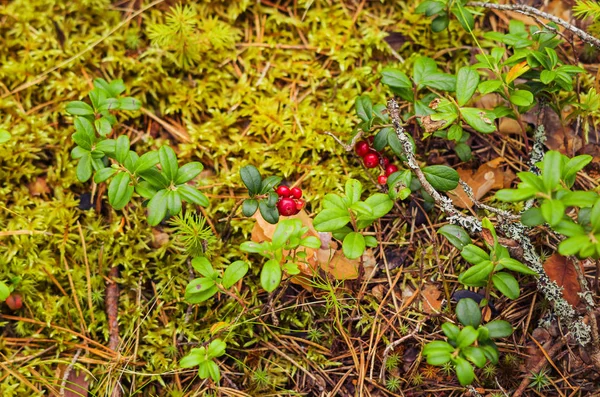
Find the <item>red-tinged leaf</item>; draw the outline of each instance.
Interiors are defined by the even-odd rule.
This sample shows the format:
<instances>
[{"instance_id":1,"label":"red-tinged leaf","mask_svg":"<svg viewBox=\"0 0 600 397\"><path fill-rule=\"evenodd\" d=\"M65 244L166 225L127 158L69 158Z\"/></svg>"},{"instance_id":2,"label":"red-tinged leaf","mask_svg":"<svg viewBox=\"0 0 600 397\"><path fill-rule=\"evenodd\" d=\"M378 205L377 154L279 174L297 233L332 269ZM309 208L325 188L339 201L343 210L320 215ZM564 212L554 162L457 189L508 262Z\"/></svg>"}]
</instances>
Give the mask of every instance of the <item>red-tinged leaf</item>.
<instances>
[{"instance_id":1,"label":"red-tinged leaf","mask_svg":"<svg viewBox=\"0 0 600 397\"><path fill-rule=\"evenodd\" d=\"M580 300L578 293L582 291L578 280L574 262L566 257L558 254L554 254L546 260L543 266L545 271L550 279L563 289L562 293L565 300L572 305L576 307ZM578 265L583 269L581 262Z\"/></svg>"}]
</instances>

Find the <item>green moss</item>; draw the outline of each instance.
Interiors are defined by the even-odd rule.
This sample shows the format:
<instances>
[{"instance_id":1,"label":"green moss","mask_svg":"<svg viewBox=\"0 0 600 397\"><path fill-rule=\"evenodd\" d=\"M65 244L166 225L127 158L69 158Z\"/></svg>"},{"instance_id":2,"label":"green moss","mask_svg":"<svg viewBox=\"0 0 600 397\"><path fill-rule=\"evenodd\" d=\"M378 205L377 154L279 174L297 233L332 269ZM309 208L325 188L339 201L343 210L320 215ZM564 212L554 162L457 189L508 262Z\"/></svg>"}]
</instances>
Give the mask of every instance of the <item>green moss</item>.
<instances>
[{"instance_id":1,"label":"green moss","mask_svg":"<svg viewBox=\"0 0 600 397\"><path fill-rule=\"evenodd\" d=\"M3 236L0 241L0 280L22 279L15 287L23 295L25 307L18 315L46 324L2 320L4 336L52 340L19 346L0 344L2 358L33 356L52 346L57 350L9 366L43 390L61 386L56 377L57 361L46 361L50 356L69 364L81 340L76 331L105 346L109 337L104 302L106 276L110 266L119 266L121 355L135 357L115 363L91 353L84 356L97 361L80 364L91 372L91 395L106 395L119 378L127 394L158 395L181 393L173 377L180 357L191 347L185 343L174 348L173 340L194 344L211 338L209 327L219 321L237 324L226 333L230 356L223 364L232 368L235 361L247 363L246 380L262 368L279 369L268 384L279 390L293 387L293 369L288 360L270 353L268 365L253 361L253 349L271 337L260 321L270 321L264 310L268 296L259 293L256 276L261 264L254 264L242 292L248 311L224 295L190 309L182 299L189 276L186 254L171 241L156 247L141 204L133 204L121 212L110 210L104 197L101 212L78 210L80 195L91 192L92 185L77 183L74 161L70 160L72 121L64 111L64 103L85 97L93 77L124 78L129 94L141 100L145 108L173 126L182 125L190 139L183 143L141 112L121 114L116 133L128 133L138 149L155 148L168 141L185 161L201 161L209 171L200 186L212 200L206 213L219 230L243 190L238 175L241 166L254 163L265 175L275 173L293 181L299 180L313 211L324 194L340 189L349 176L366 180L357 162L322 132L331 130L344 139L350 139L355 122L353 99L363 92L381 102L387 94L377 85L379 69L390 64L409 70L418 54L434 56L451 71L468 61L471 39L460 28L432 37L427 19L413 13L415 2L368 2L360 13L344 2L299 1L289 12L252 1L207 1L185 5L187 31L178 36L174 14L165 1L129 21L89 51L83 52L130 15L107 0L66 1L16 0L0 4L2 45L0 49L0 109L4 114L0 126L12 133L12 139L0 147L0 226L3 231L30 230L44 234ZM337 325L314 322L321 317L326 322L339 298L329 290L324 299L330 303L311 303L299 309L289 297L275 303L280 333L296 333L308 329L323 329L335 334ZM246 239L253 222L236 218L232 223L236 238L230 245L212 244L213 263L220 266L242 256L235 243ZM32 395L32 388L15 377L0 377L0 391L3 396ZM394 48L406 61L400 64L384 40L389 31L401 35L403 43ZM48 184L48 191L33 196L27 186L40 176ZM369 306L362 331L368 333L375 310ZM195 380L179 373L183 391L193 387ZM351 306L343 306L343 316L350 316ZM338 365L327 357L322 366ZM453 53L442 51L449 47L462 48ZM289 353L300 362L307 359L301 355ZM81 245L78 221L87 250ZM56 66L75 56L72 61L54 70ZM91 271L87 277L86 258Z\"/></svg>"}]
</instances>

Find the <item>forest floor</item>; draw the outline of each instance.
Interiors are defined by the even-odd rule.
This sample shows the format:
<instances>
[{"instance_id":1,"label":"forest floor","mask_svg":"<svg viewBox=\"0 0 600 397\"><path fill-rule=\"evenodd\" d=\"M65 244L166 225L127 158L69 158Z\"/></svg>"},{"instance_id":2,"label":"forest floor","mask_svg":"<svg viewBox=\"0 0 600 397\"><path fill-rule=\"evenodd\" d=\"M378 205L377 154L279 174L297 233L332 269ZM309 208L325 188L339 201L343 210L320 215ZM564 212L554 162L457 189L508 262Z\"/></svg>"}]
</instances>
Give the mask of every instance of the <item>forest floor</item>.
<instances>
[{"instance_id":1,"label":"forest floor","mask_svg":"<svg viewBox=\"0 0 600 397\"><path fill-rule=\"evenodd\" d=\"M600 380L585 349L563 340L563 331L532 278L521 278L521 296L514 301L498 296L483 317L509 320L516 332L499 342L500 362L477 370L477 381L470 389L460 385L452 368L428 365L420 353L425 343L442 338L440 324L453 316L451 306L459 287L457 276L464 268L459 251L435 231L448 222L439 209L426 211L418 194L399 203L370 230L378 240L360 277L352 268L321 272L307 283L295 283L288 277L272 295L260 288L261 259L240 251L239 244L256 236L256 221L233 211L246 192L238 175L242 166L255 165L265 175L281 175L286 185L302 187L306 203L304 221L319 211L325 194L341 192L348 178L358 178L370 193L380 191L376 172L365 168L356 154L346 151L326 131L350 143L356 123L354 99L363 93L383 104L390 94L380 82L380 71L389 65L408 72L419 55L433 58L447 73L473 62L476 47L473 38L457 24L442 33L432 33L429 19L413 10L420 1L216 1L184 2L190 38L169 30L176 1L100 0L62 1L39 0L0 0L0 127L10 132L11 140L0 145L0 277L23 299L22 307L14 310L0 303L0 395L5 396L289 396L505 396L525 385L522 396L597 396ZM205 166L196 186L210 198L210 206L196 209L213 235L203 250L217 269L240 258L249 258L250 272L238 286L238 298L223 294L193 306L184 301L185 286L195 276L185 249L185 227L198 227L195 218L149 227L141 201L116 212L108 206L104 185L77 182L75 161L71 159L73 125L64 104L85 98L97 77L124 80L128 95L141 100L142 110L123 113L116 128L142 150L170 144L183 161L199 161ZM417 128L409 130L417 144L417 157L428 165L442 164L454 167L484 203L493 202L493 191L515 185L516 173L527 169L529 147L514 124L506 123L495 134L471 136L472 160L461 162L449 141L430 137L422 139ZM586 143L574 126L549 115L544 122L549 138L547 149L593 154L595 160L578 183L594 189L600 177L600 155L594 131ZM183 355L217 335L227 342L227 353L218 360L222 378L219 385L199 378L197 369L178 366ZM577 279L552 255L558 243L539 231L530 236L551 272L558 273L566 298L579 302ZM490 11L476 18L475 35L481 39L484 31L506 32L512 17L534 26L535 19ZM595 261L586 261L582 267L596 298L600 297ZM569 2L551 1L542 8L570 21ZM580 65L593 75L598 73L597 53L581 54ZM452 200L468 214L482 215L460 192ZM561 56L571 57L567 44Z\"/></svg>"}]
</instances>

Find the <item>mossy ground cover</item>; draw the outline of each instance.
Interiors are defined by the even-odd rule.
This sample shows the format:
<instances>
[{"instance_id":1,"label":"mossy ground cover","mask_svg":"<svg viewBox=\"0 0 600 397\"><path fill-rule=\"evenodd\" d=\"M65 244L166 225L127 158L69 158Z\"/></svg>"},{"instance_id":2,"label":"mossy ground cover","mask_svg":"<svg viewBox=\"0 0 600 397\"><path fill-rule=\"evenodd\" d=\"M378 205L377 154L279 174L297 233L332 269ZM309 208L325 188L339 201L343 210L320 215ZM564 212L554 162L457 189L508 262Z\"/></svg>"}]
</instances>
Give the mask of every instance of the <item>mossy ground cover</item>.
<instances>
[{"instance_id":1,"label":"mossy ground cover","mask_svg":"<svg viewBox=\"0 0 600 397\"><path fill-rule=\"evenodd\" d=\"M372 191L378 190L372 174L324 132L329 130L345 140L351 138L356 121L353 99L362 94L382 103L389 94L379 83L381 68L392 65L408 72L419 55L431 56L450 74L469 63L474 44L472 37L457 25L434 36L428 19L414 13L417 0L374 2L302 1L272 2L232 1L177 2L16 0L0 2L0 90L1 126L12 134L10 141L0 146L0 279L11 283L23 298L23 309L13 312L2 305L0 349L0 391L3 396L56 395L77 387L64 371L85 375L89 395L110 396L117 387L123 395L165 396L222 395L353 395L357 390L367 395L427 395L459 395L463 392L450 371L428 366L418 357L421 343L432 339L444 315L426 311L420 291L433 282L449 297L461 269L454 250L432 231L442 220L436 212L425 216L416 205L399 207L374 228L381 242L376 254L380 269L368 283L339 282L323 277L313 279L312 291L286 282L272 296L261 290L258 279L261 263L255 260L239 294L245 306L225 294L198 305L188 305L183 298L190 275L189 256L180 244L183 227L167 223L151 229L140 201L116 212L107 205L104 187L77 181L71 150L72 119L63 111L66 102L85 98L94 78L124 79L128 94L142 101L142 111L121 113L115 132L128 135L139 151L171 144L183 161L200 161L206 168L197 185L212 200L209 208L198 210L215 236L205 248L215 268L247 256L238 247L248 237L254 221L234 213L231 223L233 237L225 242L221 235L232 210L244 194L238 171L247 164L258 166L264 175L279 175L304 189L308 212L318 211L324 194L340 190L349 176L360 179ZM221 361L221 387L199 379L196 370L179 369L178 361L192 348L216 335L226 340L229 348ZM500 347L507 358L480 381L491 391L514 387L525 350L525 332L520 330ZM515 328L526 328L546 311L542 304L531 306L531 292L509 306L501 301L497 305ZM116 282L119 288L118 313L120 340L117 352L108 348L109 327L105 301L107 285ZM433 161L458 163L449 145L425 141L417 145ZM489 160L502 138L492 136L489 141L475 138L476 163ZM386 352L386 345L409 335L408 342ZM522 146L506 155L516 163ZM379 380L384 356L387 382ZM109 268L118 268L118 277L109 278ZM589 388L591 382L580 380L580 387Z\"/></svg>"}]
</instances>

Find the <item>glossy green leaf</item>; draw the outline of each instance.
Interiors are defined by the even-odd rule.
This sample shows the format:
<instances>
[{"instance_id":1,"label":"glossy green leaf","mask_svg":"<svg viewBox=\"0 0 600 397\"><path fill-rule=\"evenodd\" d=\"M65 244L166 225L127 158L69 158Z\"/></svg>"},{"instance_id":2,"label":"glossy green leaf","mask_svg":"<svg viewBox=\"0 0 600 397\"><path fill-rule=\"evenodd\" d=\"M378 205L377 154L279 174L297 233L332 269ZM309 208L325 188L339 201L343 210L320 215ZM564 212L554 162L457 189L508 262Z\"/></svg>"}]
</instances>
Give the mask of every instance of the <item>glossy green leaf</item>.
<instances>
[{"instance_id":1,"label":"glossy green leaf","mask_svg":"<svg viewBox=\"0 0 600 397\"><path fill-rule=\"evenodd\" d=\"M356 202L360 200L362 191L362 184L358 180L354 179L348 179L345 185L345 193L346 197L349 201L348 204L349 206Z\"/></svg>"},{"instance_id":2,"label":"glossy green leaf","mask_svg":"<svg viewBox=\"0 0 600 397\"><path fill-rule=\"evenodd\" d=\"M452 356L449 352L436 351L427 355L426 360L428 364L436 366L440 366L450 361Z\"/></svg>"},{"instance_id":3,"label":"glossy green leaf","mask_svg":"<svg viewBox=\"0 0 600 397\"><path fill-rule=\"evenodd\" d=\"M520 294L519 284L515 278L511 274L503 272L496 272L492 277L492 281L495 287L503 294L507 297L514 300L518 298Z\"/></svg>"},{"instance_id":4,"label":"glossy green leaf","mask_svg":"<svg viewBox=\"0 0 600 397\"><path fill-rule=\"evenodd\" d=\"M11 292L9 287L3 282L0 281L0 302L4 301L9 297Z\"/></svg>"},{"instance_id":5,"label":"glossy green leaf","mask_svg":"<svg viewBox=\"0 0 600 397\"><path fill-rule=\"evenodd\" d=\"M281 279L282 273L280 265L278 261L274 259L270 259L263 266L261 273L261 286L268 292L272 292L279 286Z\"/></svg>"},{"instance_id":6,"label":"glossy green leaf","mask_svg":"<svg viewBox=\"0 0 600 397\"><path fill-rule=\"evenodd\" d=\"M445 192L451 190L455 189L458 185L459 177L458 173L453 169L449 167L440 165L435 165L421 168L427 180L436 190Z\"/></svg>"},{"instance_id":7,"label":"glossy green leaf","mask_svg":"<svg viewBox=\"0 0 600 397\"><path fill-rule=\"evenodd\" d=\"M205 207L208 207L210 203L207 197L203 193L189 185L186 184L177 186L177 192L181 197L184 201Z\"/></svg>"},{"instance_id":8,"label":"glossy green leaf","mask_svg":"<svg viewBox=\"0 0 600 397\"><path fill-rule=\"evenodd\" d=\"M522 263L514 259L510 258L502 258L497 262L505 268L510 270L524 274L531 275L537 275L537 273Z\"/></svg>"},{"instance_id":9,"label":"glossy green leaf","mask_svg":"<svg viewBox=\"0 0 600 397\"><path fill-rule=\"evenodd\" d=\"M540 207L541 214L548 224L552 226L556 225L563 219L564 215L565 208L563 204L560 200L556 200L544 200Z\"/></svg>"},{"instance_id":10,"label":"glossy green leaf","mask_svg":"<svg viewBox=\"0 0 600 397\"><path fill-rule=\"evenodd\" d=\"M456 225L448 224L438 229L436 232L446 237L451 244L460 250L461 250L467 245L472 244L472 241L469 235L462 227Z\"/></svg>"},{"instance_id":11,"label":"glossy green leaf","mask_svg":"<svg viewBox=\"0 0 600 397\"><path fill-rule=\"evenodd\" d=\"M108 135L112 132L112 127L109 121L106 117L102 117L94 121L94 125L99 135L104 136Z\"/></svg>"},{"instance_id":12,"label":"glossy green leaf","mask_svg":"<svg viewBox=\"0 0 600 397\"><path fill-rule=\"evenodd\" d=\"M465 386L471 384L474 379L474 371L471 365L464 359L460 357L455 358L456 373L457 377L461 385Z\"/></svg>"},{"instance_id":13,"label":"glossy green leaf","mask_svg":"<svg viewBox=\"0 0 600 397\"><path fill-rule=\"evenodd\" d=\"M148 209L148 222L151 226L155 226L159 224L165 217L167 212L167 190L163 189L157 192L149 202L147 207Z\"/></svg>"},{"instance_id":14,"label":"glossy green leaf","mask_svg":"<svg viewBox=\"0 0 600 397\"><path fill-rule=\"evenodd\" d=\"M465 357L479 368L483 368L486 362L486 358L483 349L474 346L470 346L463 349L462 352Z\"/></svg>"},{"instance_id":15,"label":"glossy green leaf","mask_svg":"<svg viewBox=\"0 0 600 397\"><path fill-rule=\"evenodd\" d=\"M451 340L456 340L460 331L459 327L451 323L445 322L441 327L444 334Z\"/></svg>"},{"instance_id":16,"label":"glossy green leaf","mask_svg":"<svg viewBox=\"0 0 600 397\"><path fill-rule=\"evenodd\" d=\"M244 216L249 217L253 216L256 212L258 208L258 201L255 199L245 199L242 205L242 212Z\"/></svg>"},{"instance_id":17,"label":"glossy green leaf","mask_svg":"<svg viewBox=\"0 0 600 397\"><path fill-rule=\"evenodd\" d=\"M480 263L471 267L464 272L460 274L458 279L460 283L469 286L484 286L486 283L494 267L493 263L488 260Z\"/></svg>"},{"instance_id":18,"label":"glossy green leaf","mask_svg":"<svg viewBox=\"0 0 600 397\"><path fill-rule=\"evenodd\" d=\"M114 175L117 171L116 169L109 167L100 170L95 174L94 178L94 182L97 183L101 183L105 181Z\"/></svg>"},{"instance_id":19,"label":"glossy green leaf","mask_svg":"<svg viewBox=\"0 0 600 397\"><path fill-rule=\"evenodd\" d=\"M462 67L458 72L457 76L456 89L456 94L457 102L459 106L464 106L471 98L475 92L478 86L480 78L478 73L470 67Z\"/></svg>"},{"instance_id":20,"label":"glossy green leaf","mask_svg":"<svg viewBox=\"0 0 600 397\"><path fill-rule=\"evenodd\" d=\"M509 98L510 102L518 106L526 107L531 105L534 100L534 96L530 91L524 90L516 90L511 92Z\"/></svg>"},{"instance_id":21,"label":"glossy green leaf","mask_svg":"<svg viewBox=\"0 0 600 397\"><path fill-rule=\"evenodd\" d=\"M119 109L132 111L139 110L141 106L141 102L138 99L130 97L125 97L123 98L119 98Z\"/></svg>"},{"instance_id":22,"label":"glossy green leaf","mask_svg":"<svg viewBox=\"0 0 600 397\"><path fill-rule=\"evenodd\" d=\"M371 99L367 96L358 96L355 101L355 110L358 117L364 122L369 122L373 117L373 107Z\"/></svg>"},{"instance_id":23,"label":"glossy green leaf","mask_svg":"<svg viewBox=\"0 0 600 397\"><path fill-rule=\"evenodd\" d=\"M277 224L279 220L279 215L278 210L274 207L268 205L267 201L263 200L259 200L259 209L260 213L262 216L268 223L273 224Z\"/></svg>"},{"instance_id":24,"label":"glossy green leaf","mask_svg":"<svg viewBox=\"0 0 600 397\"><path fill-rule=\"evenodd\" d=\"M115 157L119 163L124 164L129 154L130 148L130 143L129 138L125 135L121 135L116 139L115 150Z\"/></svg>"},{"instance_id":25,"label":"glossy green leaf","mask_svg":"<svg viewBox=\"0 0 600 397\"><path fill-rule=\"evenodd\" d=\"M184 165L178 169L175 180L175 184L180 185L188 182L197 176L201 173L203 169L203 165L198 162L191 162Z\"/></svg>"},{"instance_id":26,"label":"glossy green leaf","mask_svg":"<svg viewBox=\"0 0 600 397\"><path fill-rule=\"evenodd\" d=\"M322 232L333 231L337 229L341 228L350 222L350 217L347 211L344 211L336 209L325 209L316 216L313 221L313 225L316 230Z\"/></svg>"},{"instance_id":27,"label":"glossy green leaf","mask_svg":"<svg viewBox=\"0 0 600 397\"><path fill-rule=\"evenodd\" d=\"M363 254L366 247L364 237L361 233L355 232L351 232L344 238L342 248L343 246L343 252L346 257L350 259L357 259Z\"/></svg>"},{"instance_id":28,"label":"glossy green leaf","mask_svg":"<svg viewBox=\"0 0 600 397\"><path fill-rule=\"evenodd\" d=\"M228 289L230 288L245 276L249 269L248 264L244 261L239 260L229 264L223 275L222 283L225 288Z\"/></svg>"},{"instance_id":29,"label":"glossy green leaf","mask_svg":"<svg viewBox=\"0 0 600 397\"><path fill-rule=\"evenodd\" d=\"M160 148L158 152L159 156L159 161L163 172L166 177L169 181L174 181L177 175L179 169L176 155L173 149L169 145L165 145Z\"/></svg>"},{"instance_id":30,"label":"glossy green leaf","mask_svg":"<svg viewBox=\"0 0 600 397\"><path fill-rule=\"evenodd\" d=\"M90 178L92 174L92 158L90 152L85 152L80 158L77 166L76 173L78 180L82 182L86 182Z\"/></svg>"},{"instance_id":31,"label":"glossy green leaf","mask_svg":"<svg viewBox=\"0 0 600 397\"><path fill-rule=\"evenodd\" d=\"M457 347L461 349L471 345L477 340L478 334L477 330L471 326L465 326L459 333L456 339Z\"/></svg>"},{"instance_id":32,"label":"glossy green leaf","mask_svg":"<svg viewBox=\"0 0 600 397\"><path fill-rule=\"evenodd\" d=\"M412 83L405 73L402 72L394 68L388 67L381 70L382 77L381 82L386 85L393 88L405 88L409 89L412 88Z\"/></svg>"},{"instance_id":33,"label":"glossy green leaf","mask_svg":"<svg viewBox=\"0 0 600 397\"><path fill-rule=\"evenodd\" d=\"M73 101L66 104L66 110L69 114L78 116L93 115L94 111L91 106L84 102L80 101Z\"/></svg>"},{"instance_id":34,"label":"glossy green leaf","mask_svg":"<svg viewBox=\"0 0 600 397\"><path fill-rule=\"evenodd\" d=\"M544 185L547 190L550 191L554 190L558 185L563 171L563 167L562 156L560 152L556 151L548 151L544 156L543 163L542 180L543 178Z\"/></svg>"},{"instance_id":35,"label":"glossy green leaf","mask_svg":"<svg viewBox=\"0 0 600 397\"><path fill-rule=\"evenodd\" d=\"M470 125L474 129L479 132L484 133L491 133L496 131L496 127L494 121L496 117L494 113L485 109L464 107L460 109L461 114L466 123Z\"/></svg>"},{"instance_id":36,"label":"glossy green leaf","mask_svg":"<svg viewBox=\"0 0 600 397\"><path fill-rule=\"evenodd\" d=\"M277 176L270 176L261 181L260 194L264 194L268 193L272 191L274 187L279 185L282 179L281 177Z\"/></svg>"},{"instance_id":37,"label":"glossy green leaf","mask_svg":"<svg viewBox=\"0 0 600 397\"><path fill-rule=\"evenodd\" d=\"M480 248L472 244L467 244L461 252L461 256L470 263L474 264L478 264L485 261L489 261L490 257L488 253Z\"/></svg>"},{"instance_id":38,"label":"glossy green leaf","mask_svg":"<svg viewBox=\"0 0 600 397\"><path fill-rule=\"evenodd\" d=\"M130 200L134 192L134 188L132 184L128 174L124 172L120 172L112 179L108 187L108 193L109 203L114 209L119 210L125 207Z\"/></svg>"},{"instance_id":39,"label":"glossy green leaf","mask_svg":"<svg viewBox=\"0 0 600 397\"><path fill-rule=\"evenodd\" d=\"M502 320L495 320L487 323L485 326L489 333L489 338L503 338L512 335L513 329L510 323L506 321Z\"/></svg>"},{"instance_id":40,"label":"glossy green leaf","mask_svg":"<svg viewBox=\"0 0 600 397\"><path fill-rule=\"evenodd\" d=\"M482 317L481 310L478 305L473 299L469 298L463 298L458 301L456 308L456 314L459 322L465 326L471 326L476 328L480 325Z\"/></svg>"},{"instance_id":41,"label":"glossy green leaf","mask_svg":"<svg viewBox=\"0 0 600 397\"><path fill-rule=\"evenodd\" d=\"M504 189L497 191L495 197L499 200L509 202L513 202L524 201L529 199L533 197L538 191L534 188L521 188L517 189Z\"/></svg>"},{"instance_id":42,"label":"glossy green leaf","mask_svg":"<svg viewBox=\"0 0 600 397\"><path fill-rule=\"evenodd\" d=\"M182 206L182 204L181 197L177 191L169 191L167 195L167 209L169 213L171 216L179 214L181 210Z\"/></svg>"},{"instance_id":43,"label":"glossy green leaf","mask_svg":"<svg viewBox=\"0 0 600 397\"><path fill-rule=\"evenodd\" d=\"M261 187L262 178L260 173L256 167L252 165L249 165L244 167L240 170L240 174L242 181L249 191L251 195L255 195L260 193Z\"/></svg>"}]
</instances>

